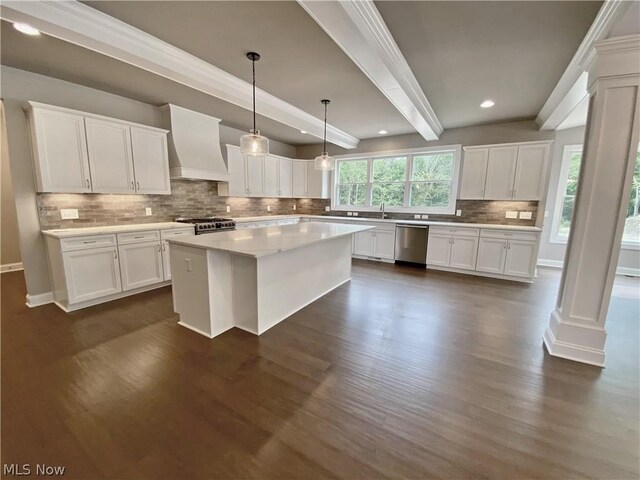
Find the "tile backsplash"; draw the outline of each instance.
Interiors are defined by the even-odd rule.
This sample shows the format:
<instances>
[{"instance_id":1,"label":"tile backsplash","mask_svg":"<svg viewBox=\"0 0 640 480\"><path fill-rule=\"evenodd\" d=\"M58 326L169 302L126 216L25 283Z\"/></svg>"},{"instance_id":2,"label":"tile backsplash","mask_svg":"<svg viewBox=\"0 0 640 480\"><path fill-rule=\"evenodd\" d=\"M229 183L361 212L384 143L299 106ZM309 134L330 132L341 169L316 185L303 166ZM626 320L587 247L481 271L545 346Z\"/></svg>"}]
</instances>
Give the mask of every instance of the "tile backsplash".
<instances>
[{"instance_id":1,"label":"tile backsplash","mask_svg":"<svg viewBox=\"0 0 640 480\"><path fill-rule=\"evenodd\" d=\"M41 228L48 229L173 221L178 216L211 216L236 217L291 214L337 215L346 216L346 212L325 212L325 206L331 205L329 200L312 199L248 198L218 196L217 182L180 180L171 180L172 195L65 194L43 193L37 195L37 199ZM474 223L486 223L530 226L535 225L538 202L487 201L477 200L459 200L456 207L462 211L462 216L429 214L429 220ZM510 211L532 211L532 219L526 220L505 218L505 212ZM78 209L78 219L61 219L61 209ZM413 215L388 213L387 218L413 219ZM378 212L366 213L361 212L358 217L380 217ZM151 208L152 216L144 215L147 207ZM227 213L227 205L231 211Z\"/></svg>"}]
</instances>

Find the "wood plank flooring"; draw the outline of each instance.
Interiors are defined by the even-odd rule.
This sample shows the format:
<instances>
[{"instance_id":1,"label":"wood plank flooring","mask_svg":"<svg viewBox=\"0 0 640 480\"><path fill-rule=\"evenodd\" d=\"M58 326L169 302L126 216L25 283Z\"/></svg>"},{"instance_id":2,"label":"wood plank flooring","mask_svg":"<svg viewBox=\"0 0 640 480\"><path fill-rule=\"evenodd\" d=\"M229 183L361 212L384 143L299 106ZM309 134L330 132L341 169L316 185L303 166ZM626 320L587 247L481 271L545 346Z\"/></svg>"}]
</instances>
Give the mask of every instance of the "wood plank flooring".
<instances>
[{"instance_id":1,"label":"wood plank flooring","mask_svg":"<svg viewBox=\"0 0 640 480\"><path fill-rule=\"evenodd\" d=\"M560 272L543 269L533 285L360 261L354 261L353 280L299 312L258 338L235 328L212 341L178 326L172 310L170 287L69 314L52 305L29 309L24 305L25 285L20 271L1 275L2 463L65 465L65 478L97 479L322 478L376 479L381 478L577 478L632 479L640 475L639 281L622 278L617 281L608 319L607 366L604 370L547 356L541 339L556 298Z\"/></svg>"}]
</instances>

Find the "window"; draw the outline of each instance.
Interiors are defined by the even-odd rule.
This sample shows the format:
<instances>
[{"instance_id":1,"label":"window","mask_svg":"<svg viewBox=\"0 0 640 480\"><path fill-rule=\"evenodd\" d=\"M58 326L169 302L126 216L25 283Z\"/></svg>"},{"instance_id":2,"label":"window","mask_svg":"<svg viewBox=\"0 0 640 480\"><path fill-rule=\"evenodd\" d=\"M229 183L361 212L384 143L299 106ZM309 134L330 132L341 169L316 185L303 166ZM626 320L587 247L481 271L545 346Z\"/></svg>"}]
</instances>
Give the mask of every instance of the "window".
<instances>
[{"instance_id":1,"label":"window","mask_svg":"<svg viewBox=\"0 0 640 480\"><path fill-rule=\"evenodd\" d=\"M569 145L564 149L555 214L552 225L552 240L557 243L566 243L569 234L579 179L580 167L582 156L582 146L576 145ZM631 192L627 209L627 216L623 233L623 246L640 246L640 148L636 156Z\"/></svg>"},{"instance_id":2,"label":"window","mask_svg":"<svg viewBox=\"0 0 640 480\"><path fill-rule=\"evenodd\" d=\"M454 213L458 181L460 146L392 152L366 157L337 157L333 201L332 208L336 210L377 210L383 202L387 211L434 213Z\"/></svg>"}]
</instances>

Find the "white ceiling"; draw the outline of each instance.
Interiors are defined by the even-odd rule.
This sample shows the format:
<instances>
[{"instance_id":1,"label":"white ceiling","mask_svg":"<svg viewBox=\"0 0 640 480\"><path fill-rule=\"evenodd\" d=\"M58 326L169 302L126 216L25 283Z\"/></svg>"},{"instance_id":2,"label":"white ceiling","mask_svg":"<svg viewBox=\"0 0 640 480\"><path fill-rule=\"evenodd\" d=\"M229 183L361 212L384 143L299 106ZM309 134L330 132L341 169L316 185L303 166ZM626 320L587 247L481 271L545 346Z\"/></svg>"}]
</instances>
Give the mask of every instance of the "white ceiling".
<instances>
[{"instance_id":1,"label":"white ceiling","mask_svg":"<svg viewBox=\"0 0 640 480\"><path fill-rule=\"evenodd\" d=\"M535 117L564 70L600 7L601 2L375 2L378 8L444 128ZM257 64L258 87L317 117L322 117L321 98L330 98L329 122L336 127L358 138L376 137L379 129L386 129L390 135L414 132L413 127L296 2L188 2L184 1L138 2L87 2L87 4L172 44L242 79L250 81L250 63L244 55L249 50L257 50L263 57ZM251 114L245 109L111 58L47 36L33 38L18 34L2 22L1 62L7 65L94 87L153 104L174 103L222 118L225 124L247 130L250 126ZM261 118L258 126L267 136L294 145L314 143L318 140L274 121ZM482 110L477 105L488 96L497 101L494 109Z\"/></svg>"}]
</instances>

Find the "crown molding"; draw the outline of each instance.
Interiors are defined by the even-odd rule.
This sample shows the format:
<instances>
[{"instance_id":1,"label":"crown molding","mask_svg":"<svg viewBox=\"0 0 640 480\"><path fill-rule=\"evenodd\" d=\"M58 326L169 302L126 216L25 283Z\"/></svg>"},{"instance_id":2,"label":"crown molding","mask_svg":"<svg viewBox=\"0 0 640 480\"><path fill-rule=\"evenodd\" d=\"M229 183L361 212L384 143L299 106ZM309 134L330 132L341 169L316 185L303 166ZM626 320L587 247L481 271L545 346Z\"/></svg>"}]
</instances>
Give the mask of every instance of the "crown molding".
<instances>
[{"instance_id":1,"label":"crown molding","mask_svg":"<svg viewBox=\"0 0 640 480\"><path fill-rule=\"evenodd\" d=\"M438 139L443 128L408 64L372 0L339 2L330 2L311 0L298 0L298 2L316 22L353 61L423 137L429 141Z\"/></svg>"},{"instance_id":2,"label":"crown molding","mask_svg":"<svg viewBox=\"0 0 640 480\"><path fill-rule=\"evenodd\" d=\"M588 94L586 75L582 76L588 68L594 49L594 44L605 38L615 23L630 7L632 2L621 0L606 0L602 6L592 24L562 76L556 85L537 116L536 121L542 130L554 130L575 110Z\"/></svg>"},{"instance_id":3,"label":"crown molding","mask_svg":"<svg viewBox=\"0 0 640 480\"><path fill-rule=\"evenodd\" d=\"M7 21L28 23L48 35L108 56L208 94L248 110L252 110L251 95L252 85L193 55L121 21L77 1L56 1L34 0L30 1L3 1L0 7L0 17ZM256 89L257 113L298 130L304 130L315 137L323 138L324 121L260 89ZM331 125L327 125L327 142L349 149L357 147L359 139Z\"/></svg>"}]
</instances>

